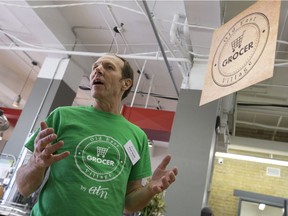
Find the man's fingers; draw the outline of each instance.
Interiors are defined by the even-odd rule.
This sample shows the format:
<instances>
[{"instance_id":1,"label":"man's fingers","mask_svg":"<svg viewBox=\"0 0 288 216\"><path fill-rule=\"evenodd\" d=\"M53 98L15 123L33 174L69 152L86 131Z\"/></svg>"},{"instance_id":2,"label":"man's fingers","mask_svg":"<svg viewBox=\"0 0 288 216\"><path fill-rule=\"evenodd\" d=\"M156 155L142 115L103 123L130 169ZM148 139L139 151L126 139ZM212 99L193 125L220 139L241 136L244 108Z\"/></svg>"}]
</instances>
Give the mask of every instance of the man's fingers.
<instances>
[{"instance_id":1,"label":"man's fingers","mask_svg":"<svg viewBox=\"0 0 288 216\"><path fill-rule=\"evenodd\" d=\"M36 149L37 148L39 149L39 151L43 151L47 146L48 145L52 142L57 138L57 135L53 133L51 134L50 134L39 140L38 140Z\"/></svg>"},{"instance_id":2,"label":"man's fingers","mask_svg":"<svg viewBox=\"0 0 288 216\"><path fill-rule=\"evenodd\" d=\"M47 137L49 135L54 133L54 132L53 128L48 128L47 124L45 122L41 122L40 125L40 130L36 138L35 139L35 144L39 142L39 140L41 140L43 138Z\"/></svg>"},{"instance_id":3,"label":"man's fingers","mask_svg":"<svg viewBox=\"0 0 288 216\"><path fill-rule=\"evenodd\" d=\"M40 166L46 167L50 166L53 163L63 159L70 155L70 153L71 152L67 151L57 154L53 154L64 145L64 142L62 141L60 141L52 145L50 144L47 145L40 154L38 158L40 159L40 164L43 164Z\"/></svg>"},{"instance_id":4,"label":"man's fingers","mask_svg":"<svg viewBox=\"0 0 288 216\"><path fill-rule=\"evenodd\" d=\"M58 142L52 145L47 146L46 145L45 150L47 150L48 153L49 151L49 155L52 154L62 147L64 144L64 142L62 141L58 141Z\"/></svg>"},{"instance_id":5,"label":"man's fingers","mask_svg":"<svg viewBox=\"0 0 288 216\"><path fill-rule=\"evenodd\" d=\"M164 190L168 188L170 184L170 180L169 182L168 178L164 177L162 179L162 189Z\"/></svg>"},{"instance_id":6,"label":"man's fingers","mask_svg":"<svg viewBox=\"0 0 288 216\"><path fill-rule=\"evenodd\" d=\"M155 194L161 193L163 190L160 186L154 185L152 188L152 192Z\"/></svg>"},{"instance_id":7,"label":"man's fingers","mask_svg":"<svg viewBox=\"0 0 288 216\"><path fill-rule=\"evenodd\" d=\"M171 159L171 155L166 155L160 164L159 164L158 168L162 169L166 169L167 165L169 164Z\"/></svg>"},{"instance_id":8,"label":"man's fingers","mask_svg":"<svg viewBox=\"0 0 288 216\"><path fill-rule=\"evenodd\" d=\"M43 130L49 127L47 126L46 122L42 121L40 124L41 131L42 130Z\"/></svg>"},{"instance_id":9,"label":"man's fingers","mask_svg":"<svg viewBox=\"0 0 288 216\"><path fill-rule=\"evenodd\" d=\"M176 179L176 176L174 172L172 170L169 174L169 183L173 183Z\"/></svg>"},{"instance_id":10,"label":"man's fingers","mask_svg":"<svg viewBox=\"0 0 288 216\"><path fill-rule=\"evenodd\" d=\"M68 151L66 151L60 154L53 155L53 162L56 162L61 160L69 156L70 154L70 152Z\"/></svg>"},{"instance_id":11,"label":"man's fingers","mask_svg":"<svg viewBox=\"0 0 288 216\"><path fill-rule=\"evenodd\" d=\"M175 166L172 170L175 176L179 175L178 174L178 168L176 167Z\"/></svg>"}]
</instances>

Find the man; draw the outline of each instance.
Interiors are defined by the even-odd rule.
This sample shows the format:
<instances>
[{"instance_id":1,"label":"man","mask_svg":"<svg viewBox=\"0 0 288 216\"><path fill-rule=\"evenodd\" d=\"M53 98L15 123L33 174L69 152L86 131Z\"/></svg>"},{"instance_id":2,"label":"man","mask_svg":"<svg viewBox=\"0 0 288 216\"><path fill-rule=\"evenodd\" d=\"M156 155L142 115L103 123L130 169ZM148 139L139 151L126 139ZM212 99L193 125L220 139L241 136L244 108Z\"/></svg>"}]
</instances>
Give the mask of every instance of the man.
<instances>
[{"instance_id":1,"label":"man","mask_svg":"<svg viewBox=\"0 0 288 216\"><path fill-rule=\"evenodd\" d=\"M151 168L148 144L146 135L141 129L128 121L120 114L121 100L125 98L131 89L133 82L133 71L127 61L115 55L104 55L93 64L90 76L91 93L95 101L92 107L61 107L54 110L40 126L40 128L25 145L33 154L27 164L23 165L17 172L16 181L19 191L25 197L37 190L43 182L46 173L49 172L49 177L40 193L38 200L32 210L31 215L72 216L70 215L121 216L124 208L130 212L140 211L155 194L159 193L168 188L175 180L177 173L177 168L166 170L171 158L168 154L153 173L150 183L144 188L141 183L142 179L151 176Z\"/></svg>"},{"instance_id":2,"label":"man","mask_svg":"<svg viewBox=\"0 0 288 216\"><path fill-rule=\"evenodd\" d=\"M209 207L203 207L201 210L201 216L213 216L213 213L211 208Z\"/></svg>"}]
</instances>

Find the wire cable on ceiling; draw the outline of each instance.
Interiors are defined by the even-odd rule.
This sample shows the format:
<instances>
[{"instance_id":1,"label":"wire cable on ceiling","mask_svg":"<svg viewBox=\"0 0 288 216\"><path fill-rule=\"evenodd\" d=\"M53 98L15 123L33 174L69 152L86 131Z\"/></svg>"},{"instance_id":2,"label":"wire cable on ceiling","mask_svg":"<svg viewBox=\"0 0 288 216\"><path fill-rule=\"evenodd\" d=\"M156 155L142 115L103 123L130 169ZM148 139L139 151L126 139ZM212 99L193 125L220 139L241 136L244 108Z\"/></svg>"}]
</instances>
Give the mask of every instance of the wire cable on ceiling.
<instances>
[{"instance_id":1,"label":"wire cable on ceiling","mask_svg":"<svg viewBox=\"0 0 288 216\"><path fill-rule=\"evenodd\" d=\"M114 31L110 26L104 15L102 11L98 8L98 10L103 18L105 22L108 27L113 38L113 41L115 41L116 48L116 52L114 53L118 54L119 52L119 48L118 43L116 37L116 33L114 36Z\"/></svg>"},{"instance_id":2,"label":"wire cable on ceiling","mask_svg":"<svg viewBox=\"0 0 288 216\"><path fill-rule=\"evenodd\" d=\"M101 57L98 55L100 54L89 52L88 52L66 51L62 49L46 48L48 47L39 46L26 42L11 34L5 31L0 29L0 32L6 35L7 35L20 43L29 46L29 47L20 47L18 44L16 48L12 46L6 47L0 46L0 51L1 49L5 50L28 51L47 53L63 54L72 55ZM132 59L138 59L157 60L163 60L163 58L159 57L139 56L139 54L131 55L125 55L127 58ZM185 62L190 63L190 61L186 59L180 58L169 58L169 61L174 61ZM275 63L275 66L287 66L288 62L283 62L281 63ZM193 52L189 52L197 57L204 57L207 55L200 54ZM277 40L277 42L285 44L288 44L288 42L287 41ZM194 60L201 61L201 59L200 59L196 59ZM34 49L30 48L31 47L36 48L38 49ZM158 53L157 51L156 54Z\"/></svg>"},{"instance_id":3,"label":"wire cable on ceiling","mask_svg":"<svg viewBox=\"0 0 288 216\"><path fill-rule=\"evenodd\" d=\"M35 48L44 49L51 49L48 47L38 46L24 41L13 35L5 31L0 29L0 32L3 33L3 34L8 36L18 42L27 46Z\"/></svg>"},{"instance_id":4,"label":"wire cable on ceiling","mask_svg":"<svg viewBox=\"0 0 288 216\"><path fill-rule=\"evenodd\" d=\"M114 27L117 27L117 31L118 30L121 37L127 49L132 53L134 53L134 52L128 44L126 39L123 33L122 32L123 29L122 28L124 24L122 22L120 26L119 25L118 21L115 16L112 10L112 7L111 6L107 6L109 14L111 15L113 21L116 26ZM138 62L135 59L134 62L136 66L139 71L141 70L141 67L140 67ZM146 15L143 11L143 15L145 16Z\"/></svg>"},{"instance_id":5,"label":"wire cable on ceiling","mask_svg":"<svg viewBox=\"0 0 288 216\"><path fill-rule=\"evenodd\" d=\"M99 5L107 5L124 9L138 14L143 15L143 13L139 11L132 9L128 7L122 6L117 4L104 2L94 2L76 3L67 4L49 5L39 5L35 6L27 5L22 5L9 3L3 2L0 1L0 5L2 5L10 7L26 8L39 9L56 8L72 7L79 6Z\"/></svg>"},{"instance_id":6,"label":"wire cable on ceiling","mask_svg":"<svg viewBox=\"0 0 288 216\"><path fill-rule=\"evenodd\" d=\"M27 53L28 52L23 51L24 55L29 59L29 62L16 52L13 52L18 58L22 60L25 64L30 66L31 64L29 63L35 60ZM8 35L4 33L4 35L16 46L20 46L10 37L8 36L10 35ZM1 39L3 42L4 44L4 41L1 37ZM39 64L37 65L40 67L41 67ZM2 30L1 27L0 30Z\"/></svg>"},{"instance_id":7,"label":"wire cable on ceiling","mask_svg":"<svg viewBox=\"0 0 288 216\"><path fill-rule=\"evenodd\" d=\"M139 5L137 1L136 2L136 3L141 10L142 11L137 11L128 7L126 7L119 5L105 2L79 3L72 4L52 5L43 5L35 6L23 5L13 4L2 2L0 2L0 4L13 7L30 8L36 9L41 8L43 9L48 8L55 8L68 7L75 6L94 5L107 5L110 9L111 7L112 6L117 7L143 15L148 19L147 15L145 13L141 7ZM31 44L24 42L12 35L9 35L12 37L22 43L26 45L31 46L37 48L42 48L47 49L47 47L42 47ZM194 25L188 25L188 27L198 28L203 29L211 29L210 27L206 27ZM158 18L154 16L153 15L153 19L157 19L168 22L173 23L170 21ZM99 10L107 25L108 26L109 26L107 21L103 15L101 10ZM186 24L176 22L175 24L180 25L184 25ZM6 34L10 34L8 33L6 32Z\"/></svg>"},{"instance_id":8,"label":"wire cable on ceiling","mask_svg":"<svg viewBox=\"0 0 288 216\"><path fill-rule=\"evenodd\" d=\"M126 39L124 34L123 33L123 29L124 23L121 23L119 26L119 22L116 17L113 11L111 6L107 6L108 11L111 16L113 21L116 26L114 27L114 31L120 34L121 37L126 47L125 48L124 53L126 53L126 48L131 52L129 53L134 53L134 52L129 45ZM133 59L137 69L137 71L143 71L140 68L139 63L135 60L137 59ZM141 83L142 86L140 88L144 87L143 86L143 84L147 79L146 75L146 80L143 80L145 81ZM141 79L141 73L139 77L138 75L138 80ZM144 16L146 15L143 11ZM147 73L144 73L144 75L146 74L147 76ZM139 88L139 87L140 86L136 87Z\"/></svg>"},{"instance_id":9,"label":"wire cable on ceiling","mask_svg":"<svg viewBox=\"0 0 288 216\"><path fill-rule=\"evenodd\" d=\"M164 36L161 33L161 31L157 32L159 33L159 36L161 40L164 44L172 56L173 57L175 57L175 55L173 51L169 46L165 39L164 40ZM146 16L145 12L140 5L137 0L135 0L135 2L139 8L144 14L144 15L149 22L149 19L147 15ZM174 20L170 23L173 24L178 24L178 22L174 22ZM154 24L157 30L158 29L160 28L156 25L155 21ZM154 11L155 5L155 1L154 4L153 9ZM155 19L154 13L153 15L153 19ZM163 52L166 54L166 51ZM156 53L159 54L159 53L160 52ZM173 45L175 45L174 43ZM161 49L160 50L161 52Z\"/></svg>"},{"instance_id":10,"label":"wire cable on ceiling","mask_svg":"<svg viewBox=\"0 0 288 216\"><path fill-rule=\"evenodd\" d=\"M288 45L288 42L286 41L281 40L277 40L278 43L282 43Z\"/></svg>"},{"instance_id":11,"label":"wire cable on ceiling","mask_svg":"<svg viewBox=\"0 0 288 216\"><path fill-rule=\"evenodd\" d=\"M33 52L47 53L56 54L70 55L85 56L89 56L100 57L107 53L101 52L103 53L89 52L70 51L62 50L51 50L53 49L48 50L42 49L38 49L27 47L14 47L0 46L0 50L11 50L24 51L22 50ZM118 55L124 58L130 59L149 60L153 60L157 61L160 60L164 61L163 57L144 56L140 56L129 54L120 54ZM172 62L185 62L189 63L190 61L185 58L170 58L168 57L167 59Z\"/></svg>"},{"instance_id":12,"label":"wire cable on ceiling","mask_svg":"<svg viewBox=\"0 0 288 216\"><path fill-rule=\"evenodd\" d=\"M197 25L189 24L179 23L181 22L175 22L175 24L183 26L186 26L190 28L195 28L205 30L213 31L217 29L217 28L210 27L206 26ZM161 18L156 17L153 19L158 20L165 22L172 23L173 21L165 19L161 19Z\"/></svg>"},{"instance_id":13,"label":"wire cable on ceiling","mask_svg":"<svg viewBox=\"0 0 288 216\"><path fill-rule=\"evenodd\" d=\"M134 10L134 9L116 4L105 2L93 2L79 3L69 4L49 5L44 5L34 6L24 5L14 4L2 2L0 0L0 5L8 6L13 7L27 8L38 9L60 8L69 7L79 6L92 5L106 5L110 7L111 9L111 6L120 8L138 14L146 16L146 18L148 18L144 11L143 10L139 5L137 1L135 1L138 6L141 10L141 11ZM194 28L210 30L216 30L215 28L209 27L208 26L192 25L188 24L187 26L190 28ZM171 23L174 21L158 18L155 16L153 16L153 19ZM175 23L175 24L184 26L187 24L176 22Z\"/></svg>"},{"instance_id":14,"label":"wire cable on ceiling","mask_svg":"<svg viewBox=\"0 0 288 216\"><path fill-rule=\"evenodd\" d=\"M72 4L50 5L43 5L35 6L23 5L13 4L2 2L0 2L0 5L10 6L10 7L31 8L35 9L40 8L44 8L42 9L49 8L53 8L70 7L75 6L96 5L107 5L110 7L112 6L121 8L130 11L134 12L141 15L148 16L142 11L138 11L130 8L115 4L111 3L103 2L78 3ZM39 46L26 42L7 32L0 29L0 33L1 32L6 35L21 43L31 47L42 49L49 49L54 50L51 48L47 47ZM215 30L215 28L205 26L193 25L188 25L189 28L194 28L210 30ZM208 56L201 54L200 54L193 52L188 52L198 57L208 57ZM288 65L288 61L283 63L276 63L275 66L284 66ZM167 22L172 23L172 21L158 18L154 16L153 15L153 19L156 19ZM288 44L288 42L281 40L276 41L279 43ZM184 26L185 24L177 22L174 22L178 25L182 25ZM105 21L107 25L108 26L109 26L107 22L108 21ZM112 33L112 29L111 31L111 35ZM101 9L100 12L101 14ZM102 15L104 18L103 14Z\"/></svg>"}]
</instances>

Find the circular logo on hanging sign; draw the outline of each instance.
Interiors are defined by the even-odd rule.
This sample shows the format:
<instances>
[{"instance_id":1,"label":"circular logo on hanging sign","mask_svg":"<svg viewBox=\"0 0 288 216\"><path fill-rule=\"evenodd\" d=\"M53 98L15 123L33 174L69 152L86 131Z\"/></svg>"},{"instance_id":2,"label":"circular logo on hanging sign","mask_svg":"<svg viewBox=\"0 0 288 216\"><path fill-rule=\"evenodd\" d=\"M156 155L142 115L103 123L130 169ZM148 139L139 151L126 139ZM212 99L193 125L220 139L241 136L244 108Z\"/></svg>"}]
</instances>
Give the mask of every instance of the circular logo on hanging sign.
<instances>
[{"instance_id":1,"label":"circular logo on hanging sign","mask_svg":"<svg viewBox=\"0 0 288 216\"><path fill-rule=\"evenodd\" d=\"M215 84L219 86L224 87L232 85L236 83L248 74L257 62L262 54L265 47L267 43L268 38L270 29L269 22L268 18L262 13L253 13L244 17L232 26L223 38L220 43L217 49L213 58L212 67L212 77Z\"/></svg>"}]
</instances>

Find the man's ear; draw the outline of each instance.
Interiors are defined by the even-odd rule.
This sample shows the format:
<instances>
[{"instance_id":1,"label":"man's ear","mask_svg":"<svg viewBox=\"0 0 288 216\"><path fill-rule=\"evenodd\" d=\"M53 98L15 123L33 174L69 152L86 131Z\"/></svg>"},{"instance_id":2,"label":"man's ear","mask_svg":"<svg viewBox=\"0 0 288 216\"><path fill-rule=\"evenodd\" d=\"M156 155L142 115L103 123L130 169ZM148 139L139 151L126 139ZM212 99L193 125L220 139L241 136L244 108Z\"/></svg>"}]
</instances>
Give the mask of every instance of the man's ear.
<instances>
[{"instance_id":1,"label":"man's ear","mask_svg":"<svg viewBox=\"0 0 288 216\"><path fill-rule=\"evenodd\" d=\"M121 80L122 82L122 90L124 90L124 91L128 89L129 89L129 88L132 84L132 80L128 78L127 79L123 79Z\"/></svg>"}]
</instances>

